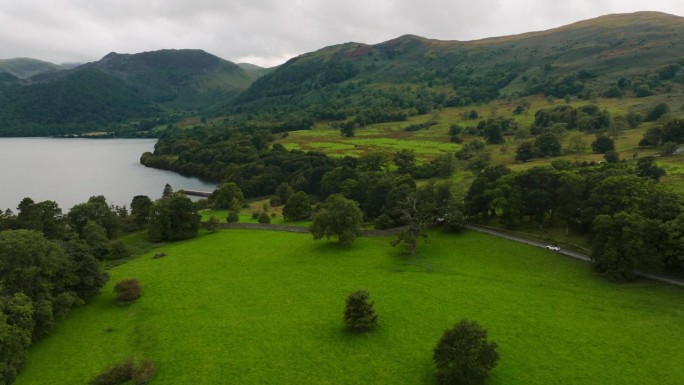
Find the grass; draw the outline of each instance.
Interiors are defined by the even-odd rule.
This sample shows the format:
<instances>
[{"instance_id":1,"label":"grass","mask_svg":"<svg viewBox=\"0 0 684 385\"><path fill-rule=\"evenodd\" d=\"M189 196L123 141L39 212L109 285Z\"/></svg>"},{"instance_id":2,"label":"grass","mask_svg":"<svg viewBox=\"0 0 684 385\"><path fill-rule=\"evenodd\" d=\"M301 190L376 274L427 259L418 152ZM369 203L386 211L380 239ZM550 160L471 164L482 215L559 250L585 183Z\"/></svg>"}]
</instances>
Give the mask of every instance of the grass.
<instances>
[{"instance_id":1,"label":"grass","mask_svg":"<svg viewBox=\"0 0 684 385\"><path fill-rule=\"evenodd\" d=\"M684 297L681 290L649 281L620 286L593 276L588 265L547 251L472 232L456 235L433 233L429 242L420 245L420 257L400 257L384 238L360 238L350 249L326 242L314 242L308 235L244 230L225 230L212 234L203 233L199 239L164 246L166 258L150 259L154 251L111 270L112 280L95 301L72 312L50 335L36 343L15 385L60 384L82 384L104 368L129 356L155 361L159 371L151 384L269 384L430 384L435 383L432 350L444 331L462 318L478 320L499 345L501 359L488 384L684 384L684 352L677 344L684 332ZM369 290L380 316L378 329L366 334L354 334L343 328L342 315L346 295L358 289ZM141 280L143 296L129 307L117 307L112 290L113 283L130 277Z\"/></svg>"}]
</instances>

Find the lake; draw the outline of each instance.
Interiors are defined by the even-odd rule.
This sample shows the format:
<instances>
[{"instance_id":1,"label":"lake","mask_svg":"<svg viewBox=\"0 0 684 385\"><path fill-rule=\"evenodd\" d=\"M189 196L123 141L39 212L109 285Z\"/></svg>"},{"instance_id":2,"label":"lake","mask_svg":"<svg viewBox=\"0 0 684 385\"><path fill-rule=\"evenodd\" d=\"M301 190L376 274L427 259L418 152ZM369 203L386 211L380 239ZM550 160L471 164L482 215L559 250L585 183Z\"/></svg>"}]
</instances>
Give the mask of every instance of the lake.
<instances>
[{"instance_id":1,"label":"lake","mask_svg":"<svg viewBox=\"0 0 684 385\"><path fill-rule=\"evenodd\" d=\"M9 208L16 213L16 207L24 197L30 197L35 201L54 200L66 212L76 204L87 201L89 197L96 195L105 195L108 203L128 207L134 195L146 195L153 199L159 198L165 185L170 184L174 190L185 189L212 191L217 185L199 179L186 177L173 172L147 168L139 163L140 156L147 151L153 151L157 139L73 139L51 138L0 138L0 209Z\"/></svg>"}]
</instances>

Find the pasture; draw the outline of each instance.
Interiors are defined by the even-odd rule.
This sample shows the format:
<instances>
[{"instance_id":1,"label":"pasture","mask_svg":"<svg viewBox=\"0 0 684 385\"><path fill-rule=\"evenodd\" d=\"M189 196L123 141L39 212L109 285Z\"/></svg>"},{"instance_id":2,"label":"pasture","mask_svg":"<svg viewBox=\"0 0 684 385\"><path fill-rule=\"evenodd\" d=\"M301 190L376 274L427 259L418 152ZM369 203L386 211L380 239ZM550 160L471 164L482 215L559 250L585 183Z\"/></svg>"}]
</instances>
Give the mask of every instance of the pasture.
<instances>
[{"instance_id":1,"label":"pasture","mask_svg":"<svg viewBox=\"0 0 684 385\"><path fill-rule=\"evenodd\" d=\"M471 232L455 235L433 232L428 243L420 243L420 256L404 257L389 245L389 238L360 238L349 248L311 239L309 235L251 230L222 230L212 234L204 233L197 239L163 246L111 270L111 281L95 301L70 313L50 335L36 343L15 385L62 384L83 384L103 369L128 357L153 360L159 369L151 384L434 384L432 350L444 331L462 318L474 319L489 330L489 338L499 343L500 360L487 384L684 384L684 352L677 343L684 334L684 296L682 290L649 281L618 285L594 276L589 265L541 249ZM368 289L380 317L378 328L364 335L347 331L341 319L347 294L359 289ZM144 294L138 301L124 308L116 305L112 288L119 279L138 278ZM165 258L151 259L159 250L168 254Z\"/></svg>"}]
</instances>

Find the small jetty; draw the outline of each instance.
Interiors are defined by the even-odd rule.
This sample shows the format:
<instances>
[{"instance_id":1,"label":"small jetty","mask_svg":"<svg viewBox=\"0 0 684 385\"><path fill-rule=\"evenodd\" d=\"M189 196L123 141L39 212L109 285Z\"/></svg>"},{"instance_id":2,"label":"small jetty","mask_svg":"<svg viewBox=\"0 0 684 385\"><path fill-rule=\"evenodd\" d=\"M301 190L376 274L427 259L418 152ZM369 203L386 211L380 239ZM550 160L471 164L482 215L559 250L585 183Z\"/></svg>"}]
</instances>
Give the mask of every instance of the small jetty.
<instances>
[{"instance_id":1,"label":"small jetty","mask_svg":"<svg viewBox=\"0 0 684 385\"><path fill-rule=\"evenodd\" d=\"M192 190L183 189L179 190L179 192L185 195L195 196L202 197L207 197L211 196L212 192L203 191L197 190Z\"/></svg>"}]
</instances>

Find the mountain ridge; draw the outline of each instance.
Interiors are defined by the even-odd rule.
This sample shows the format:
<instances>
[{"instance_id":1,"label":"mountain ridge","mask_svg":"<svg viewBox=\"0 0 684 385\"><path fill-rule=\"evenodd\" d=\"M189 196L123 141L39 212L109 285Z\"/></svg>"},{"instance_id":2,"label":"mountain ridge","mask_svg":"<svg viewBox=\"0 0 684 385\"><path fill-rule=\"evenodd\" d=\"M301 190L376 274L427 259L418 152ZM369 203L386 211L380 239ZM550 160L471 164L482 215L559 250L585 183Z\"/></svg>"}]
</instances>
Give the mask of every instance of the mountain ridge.
<instances>
[{"instance_id":1,"label":"mountain ridge","mask_svg":"<svg viewBox=\"0 0 684 385\"><path fill-rule=\"evenodd\" d=\"M297 56L274 68L266 69L254 65L236 64L200 50L160 50L131 54L109 53L101 59L72 69L42 73L24 80L5 77L0 85L0 101L24 96L34 101L37 108L50 102L31 99L29 89L17 90L22 87L32 87L39 83L48 88L56 81L86 69L101 72L104 76L79 77L79 83L88 78L107 83L108 76L124 81L125 94L146 104L144 111L198 115L229 116L238 126L250 120L259 121L258 126L267 127L277 125L279 130L308 128L317 120L347 121L351 119L359 126L386 121L403 120L412 115L424 114L435 108L453 107L486 102L500 97L513 98L537 94L563 98L590 98L605 93L622 81L633 86L617 93L635 93L637 86L644 85L645 93L666 91L662 81L675 88L684 83L682 52L684 45L684 18L658 12L607 15L547 30L467 41L431 39L408 34L373 45L351 42L329 46ZM32 116L6 108L0 115L0 122L16 123L33 120ZM60 95L58 89L42 93L53 97ZM107 90L103 89L98 100L107 100ZM72 124L56 120L55 124Z\"/></svg>"}]
</instances>

